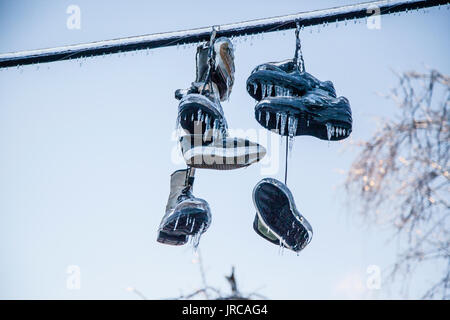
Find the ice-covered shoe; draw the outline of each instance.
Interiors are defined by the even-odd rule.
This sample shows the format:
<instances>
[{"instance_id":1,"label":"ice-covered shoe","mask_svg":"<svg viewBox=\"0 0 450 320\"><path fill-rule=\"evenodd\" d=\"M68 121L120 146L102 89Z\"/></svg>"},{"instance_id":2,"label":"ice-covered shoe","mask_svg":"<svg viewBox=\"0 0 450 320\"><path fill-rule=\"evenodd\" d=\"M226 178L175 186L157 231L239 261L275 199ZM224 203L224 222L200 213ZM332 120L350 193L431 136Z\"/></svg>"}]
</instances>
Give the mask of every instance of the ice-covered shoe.
<instances>
[{"instance_id":1,"label":"ice-covered shoe","mask_svg":"<svg viewBox=\"0 0 450 320\"><path fill-rule=\"evenodd\" d=\"M255 117L262 126L269 130L274 130L281 135L288 136L309 135L325 140L340 140L349 136L352 130L352 116L349 101L344 97L337 97L334 87L331 81L322 82L306 72L300 72L292 59L279 62L262 64L255 68L247 81L247 91L257 102L255 109Z\"/></svg>"},{"instance_id":2,"label":"ice-covered shoe","mask_svg":"<svg viewBox=\"0 0 450 320\"><path fill-rule=\"evenodd\" d=\"M256 214L254 219L253 226L254 231L259 235L270 242L271 242L276 245L280 246L280 242L277 236L274 234L260 222L260 221L257 214Z\"/></svg>"},{"instance_id":3,"label":"ice-covered shoe","mask_svg":"<svg viewBox=\"0 0 450 320\"><path fill-rule=\"evenodd\" d=\"M195 125L200 126L199 130L203 133L207 130L208 122L211 127L216 124L226 128L226 123L220 101L226 100L231 93L232 87L234 83L234 74L235 70L233 46L231 42L228 38L222 37L214 40L211 65L209 61L210 43L205 43L197 47L196 62L196 78L189 89L184 90L180 89L176 90L175 94L175 98L180 100L177 122L181 128L192 134L194 133ZM212 63L212 68L210 69Z\"/></svg>"},{"instance_id":4,"label":"ice-covered shoe","mask_svg":"<svg viewBox=\"0 0 450 320\"><path fill-rule=\"evenodd\" d=\"M234 50L232 42L227 37L221 37L214 40L213 51L213 60L214 64L211 72L210 79L217 87L220 101L224 101L230 96L234 81L235 66L234 63ZM197 47L196 62L196 80L193 84L194 87L200 87L207 82L207 78L209 67L208 55L209 53L209 43L205 43Z\"/></svg>"},{"instance_id":5,"label":"ice-covered shoe","mask_svg":"<svg viewBox=\"0 0 450 320\"><path fill-rule=\"evenodd\" d=\"M257 211L254 226L255 231L262 237L271 242L285 247L297 252L303 249L311 241L313 234L313 230L309 223L297 210L292 194L285 184L275 179L269 178L265 178L258 183L254 188L253 193L253 201Z\"/></svg>"},{"instance_id":6,"label":"ice-covered shoe","mask_svg":"<svg viewBox=\"0 0 450 320\"><path fill-rule=\"evenodd\" d=\"M222 133L216 134L217 131L212 130L209 134L205 135L200 134L188 135L181 137L180 141L182 153L187 165L196 168L223 170L228 170L246 167L257 162L265 156L266 152L265 148L257 143L241 138L234 138L223 136Z\"/></svg>"},{"instance_id":7,"label":"ice-covered shoe","mask_svg":"<svg viewBox=\"0 0 450 320\"><path fill-rule=\"evenodd\" d=\"M182 245L186 243L191 236L198 245L199 237L209 228L211 221L211 214L209 206L205 200L194 197L192 192L194 176L189 174L189 169L175 171L171 176L170 187L170 193L166 207L166 212L161 221L158 231L158 236L157 241L161 243L173 245Z\"/></svg>"},{"instance_id":8,"label":"ice-covered shoe","mask_svg":"<svg viewBox=\"0 0 450 320\"><path fill-rule=\"evenodd\" d=\"M218 130L227 130L227 125L220 102L213 92L208 90L207 92L202 94L198 93L188 93L182 96L178 109L177 125L185 132L189 134L203 134L211 129Z\"/></svg>"}]
</instances>

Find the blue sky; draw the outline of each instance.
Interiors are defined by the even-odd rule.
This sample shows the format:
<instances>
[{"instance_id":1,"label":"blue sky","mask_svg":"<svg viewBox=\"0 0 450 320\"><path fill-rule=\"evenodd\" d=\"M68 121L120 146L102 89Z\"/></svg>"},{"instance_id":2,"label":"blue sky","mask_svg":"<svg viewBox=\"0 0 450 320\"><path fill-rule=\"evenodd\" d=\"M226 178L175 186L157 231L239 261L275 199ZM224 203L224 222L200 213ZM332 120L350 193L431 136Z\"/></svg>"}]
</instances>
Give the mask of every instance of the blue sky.
<instances>
[{"instance_id":1,"label":"blue sky","mask_svg":"<svg viewBox=\"0 0 450 320\"><path fill-rule=\"evenodd\" d=\"M0 298L113 299L133 299L138 297L124 289L133 286L152 299L173 297L197 288L201 281L192 248L164 246L156 242L156 231L164 211L169 190L169 174L185 166L173 162L171 155L177 143L172 139L178 103L173 97L174 89L188 87L195 77L194 48L173 47L128 54L7 69L0 72ZM344 148L346 143L329 143L310 137L298 137L295 142L290 164L288 183L299 209L314 227L314 239L299 256L286 250L281 256L277 247L259 237L251 228L255 212L251 196L253 186L264 177L261 164L230 172L198 171L193 194L208 201L212 210L213 223L201 240L200 247L209 284L228 290L224 277L235 264L240 287L245 293L255 290L272 299L399 298L398 294L382 283L380 290L368 290L365 285L368 265L388 266L393 260L397 243L387 242L388 230L366 226L354 212L358 207L345 207L345 193L341 190L344 177L339 171L348 169L357 150ZM350 99L354 123L352 140L368 138L376 127L374 116L393 116L395 106L375 93L386 92L397 82L392 71L437 69L449 74L449 10L436 8L423 12L381 17L381 30L370 30L362 23L306 29L301 33L306 70L322 80L333 80L337 93ZM32 2L22 1L0 1L0 53L198 27L299 12L353 3L358 1L230 1L224 2L196 1L195 5L185 1L56 1ZM222 103L230 128L260 130L253 116L254 102L245 90L246 78L257 64L291 58L294 52L295 39L292 31L272 33L236 43L236 79L230 101ZM73 3L81 8L81 30L68 30L66 9ZM80 266L81 289L68 291L66 268L70 265ZM433 273L423 273L414 279L410 295L417 298ZM272 177L283 179L281 167Z\"/></svg>"}]
</instances>

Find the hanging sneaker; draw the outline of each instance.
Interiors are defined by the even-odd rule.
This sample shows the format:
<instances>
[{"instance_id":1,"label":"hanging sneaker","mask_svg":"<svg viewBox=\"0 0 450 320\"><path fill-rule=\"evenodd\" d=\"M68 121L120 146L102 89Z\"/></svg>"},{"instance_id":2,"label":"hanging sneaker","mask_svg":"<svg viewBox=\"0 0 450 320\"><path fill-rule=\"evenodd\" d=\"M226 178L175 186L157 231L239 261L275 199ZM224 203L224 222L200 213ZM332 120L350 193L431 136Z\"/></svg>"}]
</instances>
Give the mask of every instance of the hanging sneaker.
<instances>
[{"instance_id":1,"label":"hanging sneaker","mask_svg":"<svg viewBox=\"0 0 450 320\"><path fill-rule=\"evenodd\" d=\"M217 86L219 95L220 101L224 101L229 98L234 82L235 65L234 64L234 48L232 43L227 37L221 37L214 40L213 51L213 55L214 67L211 71L211 81ZM204 43L197 48L196 61L196 80L193 84L193 87L200 88L209 81L207 81L209 66L208 56L209 52L209 43Z\"/></svg>"},{"instance_id":2,"label":"hanging sneaker","mask_svg":"<svg viewBox=\"0 0 450 320\"><path fill-rule=\"evenodd\" d=\"M177 125L189 133L193 134L195 129L204 133L208 128L208 122L211 127L215 124L226 127L226 122L220 102L229 98L234 82L234 73L235 71L233 46L231 42L228 38L222 37L215 40L213 47L213 57L214 67L211 71L208 79L208 72L210 67L208 59L209 49L209 43L203 44L197 47L196 62L196 79L192 84L190 88L185 90L179 89L175 91L175 98L181 100L179 105L178 112Z\"/></svg>"},{"instance_id":3,"label":"hanging sneaker","mask_svg":"<svg viewBox=\"0 0 450 320\"><path fill-rule=\"evenodd\" d=\"M253 227L258 234L267 240L273 243L287 248L296 252L298 252L305 248L311 241L313 234L313 230L309 223L297 210L295 204L292 194L285 184L275 179L269 178L265 178L256 185L253 191L253 201L257 211Z\"/></svg>"},{"instance_id":4,"label":"hanging sneaker","mask_svg":"<svg viewBox=\"0 0 450 320\"><path fill-rule=\"evenodd\" d=\"M199 133L203 134L211 129L227 128L228 126L218 97L216 93L218 89L213 83L203 94L197 93L188 93L182 96L179 104L178 111L177 126L181 128L185 133L190 134Z\"/></svg>"},{"instance_id":5,"label":"hanging sneaker","mask_svg":"<svg viewBox=\"0 0 450 320\"><path fill-rule=\"evenodd\" d=\"M205 135L200 134L186 135L180 138L181 150L187 165L196 168L223 170L228 170L246 167L257 162L264 157L266 153L266 149L257 143L241 138L231 138L223 135L224 130L215 131L213 130Z\"/></svg>"},{"instance_id":6,"label":"hanging sneaker","mask_svg":"<svg viewBox=\"0 0 450 320\"><path fill-rule=\"evenodd\" d=\"M177 123L182 129L180 142L183 155L188 165L197 168L201 168L221 170L229 170L248 166L264 157L266 149L258 144L245 139L228 137L228 126L220 102L229 97L234 81L234 61L233 46L230 40L222 37L215 40L213 54L214 67L208 78L209 66L209 43L200 45L197 49L196 62L197 66L196 79L189 90L177 90L175 96L180 100Z\"/></svg>"},{"instance_id":7,"label":"hanging sneaker","mask_svg":"<svg viewBox=\"0 0 450 320\"><path fill-rule=\"evenodd\" d=\"M262 64L255 68L247 81L247 91L257 102L255 109L255 117L262 126L269 130L273 130L283 136L311 135L324 140L341 140L349 136L352 130L352 115L349 102L345 97L337 97L334 87L331 81L322 82L306 72L299 72L297 66L292 59L279 62Z\"/></svg>"},{"instance_id":8,"label":"hanging sneaker","mask_svg":"<svg viewBox=\"0 0 450 320\"><path fill-rule=\"evenodd\" d=\"M192 193L194 177L188 175L188 169L175 171L171 176L170 189L170 193L166 207L166 212L162 219L161 223L159 227L157 241L161 243L172 245L182 245L188 242L189 237L193 237L195 247L197 245L200 237L209 227L211 222L211 215L209 205L205 200L194 197Z\"/></svg>"}]
</instances>

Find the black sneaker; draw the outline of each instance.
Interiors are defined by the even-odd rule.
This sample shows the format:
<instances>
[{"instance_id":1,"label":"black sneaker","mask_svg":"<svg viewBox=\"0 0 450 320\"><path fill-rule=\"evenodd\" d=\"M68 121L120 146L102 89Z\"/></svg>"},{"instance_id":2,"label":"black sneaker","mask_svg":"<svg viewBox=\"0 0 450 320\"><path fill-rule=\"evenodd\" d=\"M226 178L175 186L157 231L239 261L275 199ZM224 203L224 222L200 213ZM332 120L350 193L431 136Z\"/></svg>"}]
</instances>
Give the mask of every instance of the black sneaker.
<instances>
[{"instance_id":1,"label":"black sneaker","mask_svg":"<svg viewBox=\"0 0 450 320\"><path fill-rule=\"evenodd\" d=\"M331 81L322 82L306 72L299 72L296 64L291 59L280 62L262 64L255 68L247 81L247 91L257 102L255 109L255 118L264 128L275 131L281 135L288 136L309 135L325 140L340 140L349 136L352 130L352 115L348 100L344 97L337 98L335 90Z\"/></svg>"},{"instance_id":2,"label":"black sneaker","mask_svg":"<svg viewBox=\"0 0 450 320\"><path fill-rule=\"evenodd\" d=\"M265 178L256 185L253 191L253 200L257 211L255 220L253 226L256 232L265 239L273 243L298 252L305 248L311 241L313 234L312 228L307 220L300 214L296 208L294 200L290 191L285 184L275 179L269 178Z\"/></svg>"},{"instance_id":3,"label":"black sneaker","mask_svg":"<svg viewBox=\"0 0 450 320\"><path fill-rule=\"evenodd\" d=\"M192 195L193 179L193 175L188 176L188 169L175 171L171 176L170 194L168 200L166 208L166 212L162 219L158 232L158 236L157 241L161 243L173 245L182 245L188 242L189 236L193 239L195 247L197 245L201 235L209 228L211 221L211 215L209 205L205 200L197 198Z\"/></svg>"}]
</instances>

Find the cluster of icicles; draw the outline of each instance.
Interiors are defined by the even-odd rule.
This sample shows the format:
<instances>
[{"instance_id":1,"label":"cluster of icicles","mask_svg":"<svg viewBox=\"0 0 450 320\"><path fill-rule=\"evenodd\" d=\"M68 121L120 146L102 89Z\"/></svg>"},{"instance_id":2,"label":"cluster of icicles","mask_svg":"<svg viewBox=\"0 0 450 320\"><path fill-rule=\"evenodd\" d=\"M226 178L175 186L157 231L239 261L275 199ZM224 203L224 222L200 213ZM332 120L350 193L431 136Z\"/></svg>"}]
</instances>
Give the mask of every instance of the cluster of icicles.
<instances>
[{"instance_id":1,"label":"cluster of icicles","mask_svg":"<svg viewBox=\"0 0 450 320\"><path fill-rule=\"evenodd\" d=\"M213 141L221 135L225 135L224 129L222 124L219 119L212 119L208 113L204 112L199 108L197 112L193 112L189 114L186 111L181 117L181 115L177 118L176 125L176 129L178 133L180 126L181 120L186 121L190 117L191 122L197 121L196 125L205 125L205 131L203 137L203 141L207 141L208 138L212 137Z\"/></svg>"},{"instance_id":2,"label":"cluster of icicles","mask_svg":"<svg viewBox=\"0 0 450 320\"><path fill-rule=\"evenodd\" d=\"M289 138L289 150L292 151L293 142L297 132L299 126L297 117L293 115L289 115L283 112L277 112L275 115L275 132L281 135L284 135L286 130L286 124L287 126L287 135ZM265 111L265 118L266 128L268 125L271 117L271 113L269 111ZM262 111L258 111L258 122L261 122L261 117ZM309 126L309 120L308 123Z\"/></svg>"},{"instance_id":3,"label":"cluster of icicles","mask_svg":"<svg viewBox=\"0 0 450 320\"><path fill-rule=\"evenodd\" d=\"M202 235L205 228L205 223L201 223L199 230L194 234L190 236L189 236L192 247L196 250L199 244L201 236ZM188 217L186 220L186 227L191 221L192 223L191 228L189 233L192 233L194 229L196 221L194 217L192 220ZM173 230L174 231L176 230L179 223L180 216L176 219L175 224Z\"/></svg>"},{"instance_id":4,"label":"cluster of icicles","mask_svg":"<svg viewBox=\"0 0 450 320\"><path fill-rule=\"evenodd\" d=\"M344 136L347 134L347 130L345 128L335 127L333 126L329 123L327 123L326 125L327 131L327 135L329 141L331 138L331 137L337 136L335 137Z\"/></svg>"},{"instance_id":5,"label":"cluster of icicles","mask_svg":"<svg viewBox=\"0 0 450 320\"><path fill-rule=\"evenodd\" d=\"M282 96L291 97L295 94L294 93L293 89L283 87L283 86L274 85L270 83L267 83L261 82L261 99L264 99L265 97L276 96ZM255 96L257 91L258 85L255 83L250 83L250 84L253 88L253 93Z\"/></svg>"}]
</instances>

